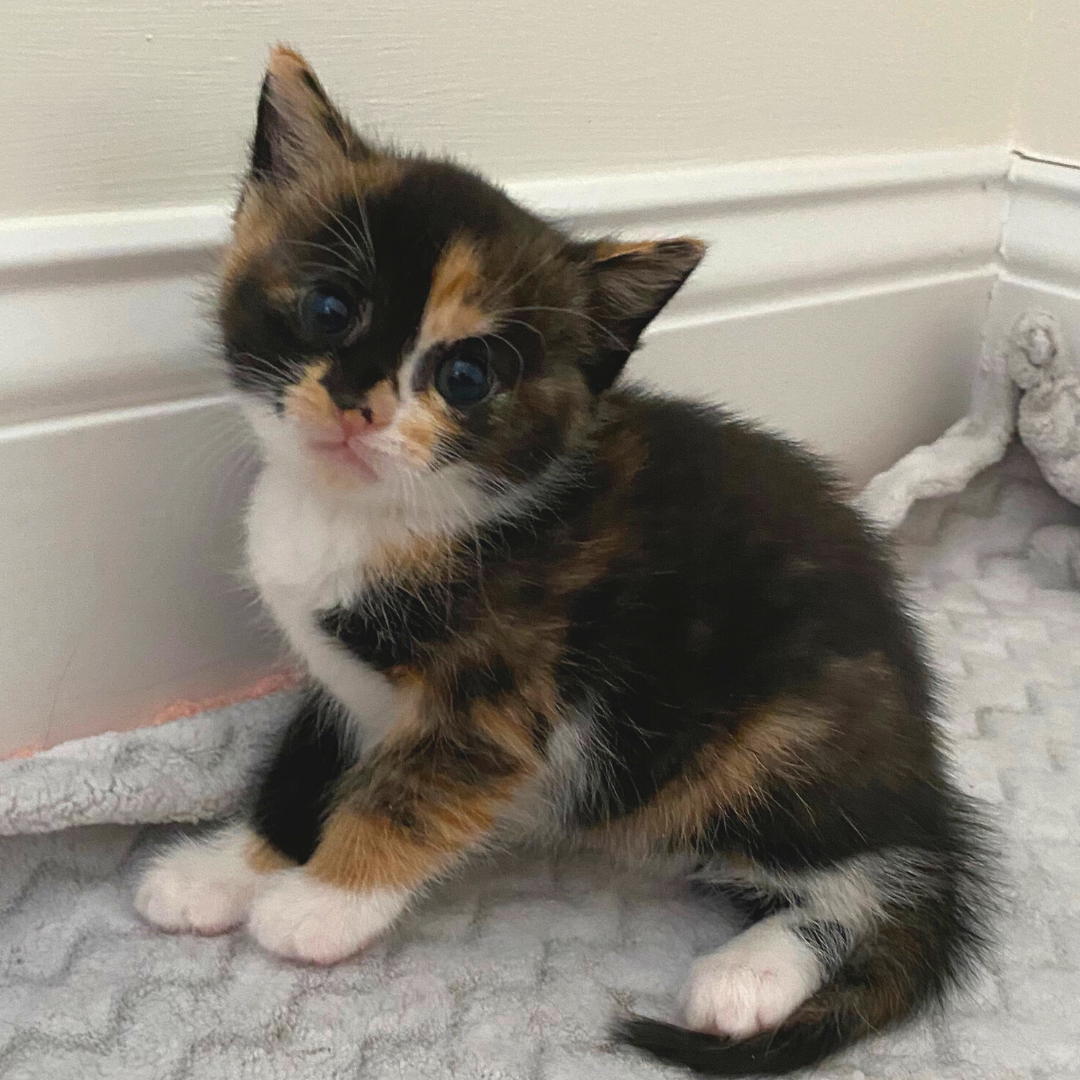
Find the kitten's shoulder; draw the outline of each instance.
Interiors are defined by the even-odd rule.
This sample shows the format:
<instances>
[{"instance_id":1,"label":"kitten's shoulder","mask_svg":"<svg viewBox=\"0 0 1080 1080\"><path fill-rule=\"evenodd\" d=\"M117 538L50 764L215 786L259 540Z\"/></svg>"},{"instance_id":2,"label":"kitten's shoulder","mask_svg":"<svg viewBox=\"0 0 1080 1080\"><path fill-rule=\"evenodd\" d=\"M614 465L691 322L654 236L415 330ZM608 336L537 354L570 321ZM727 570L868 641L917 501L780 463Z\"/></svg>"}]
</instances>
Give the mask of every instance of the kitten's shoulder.
<instances>
[{"instance_id":1,"label":"kitten's shoulder","mask_svg":"<svg viewBox=\"0 0 1080 1080\"><path fill-rule=\"evenodd\" d=\"M646 463L641 480L659 496L665 488L676 498L680 485L703 486L717 498L747 498L807 509L812 505L843 503L847 493L834 467L802 445L718 406L628 386L610 395L608 407L615 424L638 431L646 443Z\"/></svg>"}]
</instances>

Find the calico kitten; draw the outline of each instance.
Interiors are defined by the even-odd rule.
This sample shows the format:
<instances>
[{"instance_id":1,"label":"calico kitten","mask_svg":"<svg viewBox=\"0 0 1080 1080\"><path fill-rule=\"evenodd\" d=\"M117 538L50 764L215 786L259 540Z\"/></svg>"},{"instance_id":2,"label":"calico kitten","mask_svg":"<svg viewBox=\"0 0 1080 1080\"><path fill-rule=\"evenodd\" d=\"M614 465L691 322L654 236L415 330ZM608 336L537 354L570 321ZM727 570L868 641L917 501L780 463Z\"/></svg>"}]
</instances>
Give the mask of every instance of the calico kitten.
<instances>
[{"instance_id":1,"label":"calico kitten","mask_svg":"<svg viewBox=\"0 0 1080 1080\"><path fill-rule=\"evenodd\" d=\"M462 167L373 145L356 134L297 53L276 49L263 86L251 162L224 268L219 307L226 357L266 460L248 516L250 569L266 603L310 674L310 690L259 785L249 818L208 839L164 854L144 877L136 904L163 929L218 933L242 922L266 949L292 959L329 964L356 953L400 917L413 897L476 853L516 836L569 840L631 856L669 855L686 863L701 884L739 900L755 921L725 946L694 964L683 1000L688 1029L632 1018L618 1032L630 1043L709 1074L776 1073L806 1065L937 1000L980 957L985 898L980 830L969 806L946 778L930 677L881 543L842 500L828 471L803 451L712 408L644 393L616 382L643 330L688 277L705 251L693 238L641 243L574 240Z\"/></svg>"}]
</instances>

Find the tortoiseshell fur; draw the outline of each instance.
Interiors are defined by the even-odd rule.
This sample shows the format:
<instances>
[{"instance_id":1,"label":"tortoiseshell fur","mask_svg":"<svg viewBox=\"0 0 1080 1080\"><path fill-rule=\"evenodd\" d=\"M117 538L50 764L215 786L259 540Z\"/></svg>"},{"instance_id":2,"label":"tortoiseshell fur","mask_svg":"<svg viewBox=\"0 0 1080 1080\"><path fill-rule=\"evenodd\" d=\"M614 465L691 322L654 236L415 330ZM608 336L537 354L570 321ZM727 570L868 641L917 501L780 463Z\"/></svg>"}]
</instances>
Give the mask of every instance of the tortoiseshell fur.
<instances>
[{"instance_id":1,"label":"tortoiseshell fur","mask_svg":"<svg viewBox=\"0 0 1080 1080\"><path fill-rule=\"evenodd\" d=\"M269 948L304 959L336 960L371 935L329 930L341 911L379 932L415 894L477 852L520 835L595 846L625 857L680 857L706 890L728 894L756 921L742 937L696 967L685 1002L691 1031L640 1018L619 1027L630 1043L709 1074L778 1073L810 1063L933 1002L980 957L987 900L982 834L975 812L950 784L936 726L933 684L882 542L845 502L833 475L811 455L715 408L661 397L616 381L641 332L699 262L704 246L688 239L633 244L575 240L456 164L372 146L352 129L295 52L276 50L264 85L252 160L224 272L220 308L225 353L267 459L250 515L252 575L311 675L311 690L260 783L249 825L240 827L235 912ZM355 336L330 346L307 339L296 311L311 285L330 279L362 298ZM438 395L432 372L460 342L482 343L498 389L478 406L458 410ZM304 439L344 429L371 441L370 469L309 449ZM140 906L162 925L200 927L197 899L167 915L161 876L140 892Z\"/></svg>"}]
</instances>

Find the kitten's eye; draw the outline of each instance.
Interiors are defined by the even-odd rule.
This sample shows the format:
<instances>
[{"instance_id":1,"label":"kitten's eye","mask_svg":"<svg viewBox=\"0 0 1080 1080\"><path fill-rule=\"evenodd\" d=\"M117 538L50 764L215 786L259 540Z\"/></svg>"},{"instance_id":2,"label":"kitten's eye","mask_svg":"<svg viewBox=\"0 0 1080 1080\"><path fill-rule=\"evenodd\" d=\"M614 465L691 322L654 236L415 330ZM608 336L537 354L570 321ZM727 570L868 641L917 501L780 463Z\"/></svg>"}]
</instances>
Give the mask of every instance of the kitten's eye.
<instances>
[{"instance_id":1,"label":"kitten's eye","mask_svg":"<svg viewBox=\"0 0 1080 1080\"><path fill-rule=\"evenodd\" d=\"M434 373L434 385L443 398L450 404L457 407L467 407L478 403L487 397L492 387L492 380L486 359L469 346L457 348L440 362Z\"/></svg>"},{"instance_id":2,"label":"kitten's eye","mask_svg":"<svg viewBox=\"0 0 1080 1080\"><path fill-rule=\"evenodd\" d=\"M314 340L329 342L345 337L355 326L358 312L356 302L342 288L324 285L313 288L302 299L300 311L301 327L305 336Z\"/></svg>"}]
</instances>

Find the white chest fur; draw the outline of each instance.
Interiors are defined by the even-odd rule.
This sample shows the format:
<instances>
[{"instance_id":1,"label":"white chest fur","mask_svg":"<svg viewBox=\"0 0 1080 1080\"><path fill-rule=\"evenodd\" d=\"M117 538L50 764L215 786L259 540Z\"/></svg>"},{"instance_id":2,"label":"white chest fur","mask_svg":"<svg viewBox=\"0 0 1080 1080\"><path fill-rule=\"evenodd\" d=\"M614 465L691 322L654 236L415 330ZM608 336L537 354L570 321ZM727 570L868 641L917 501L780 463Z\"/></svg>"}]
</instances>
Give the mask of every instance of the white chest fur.
<instances>
[{"instance_id":1,"label":"white chest fur","mask_svg":"<svg viewBox=\"0 0 1080 1080\"><path fill-rule=\"evenodd\" d=\"M430 472L390 466L376 484L327 483L294 433L273 414L252 406L247 413L263 445L265 465L253 494L247 521L249 570L270 612L312 675L352 715L367 749L382 738L410 703L401 699L388 679L352 654L319 627L318 613L337 606L352 606L364 586L365 572L376 552L388 546L407 546L419 537L448 536L472 532L485 522L530 504L538 494L525 487L497 498L485 493L472 467L460 462Z\"/></svg>"},{"instance_id":2,"label":"white chest fur","mask_svg":"<svg viewBox=\"0 0 1080 1080\"><path fill-rule=\"evenodd\" d=\"M382 738L398 716L393 686L383 675L349 653L337 640L327 634L318 626L318 612L354 601L361 587L365 564L385 531L373 516L379 512L361 501L303 484L302 478L284 469L267 467L256 485L248 515L248 565L263 599L293 649L303 659L311 675L346 708L357 725L365 749Z\"/></svg>"}]
</instances>

